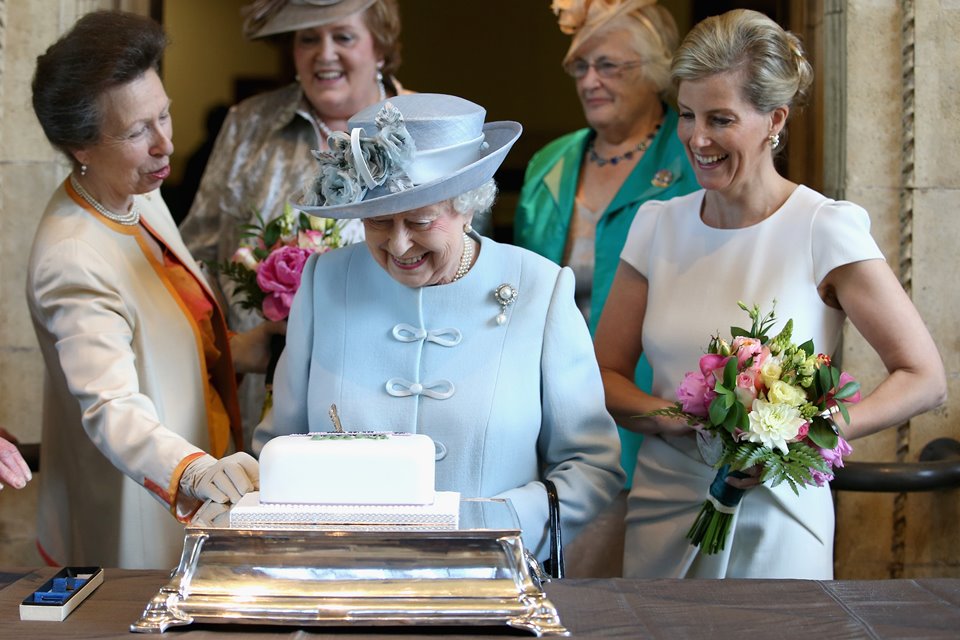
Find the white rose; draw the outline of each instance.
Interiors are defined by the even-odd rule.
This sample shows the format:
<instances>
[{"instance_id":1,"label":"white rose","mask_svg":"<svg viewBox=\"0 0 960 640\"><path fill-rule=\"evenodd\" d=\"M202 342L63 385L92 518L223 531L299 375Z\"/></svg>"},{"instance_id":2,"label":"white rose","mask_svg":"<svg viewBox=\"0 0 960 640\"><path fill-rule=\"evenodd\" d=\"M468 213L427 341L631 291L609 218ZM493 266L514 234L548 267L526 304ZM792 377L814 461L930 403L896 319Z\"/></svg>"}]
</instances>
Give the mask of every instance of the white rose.
<instances>
[{"instance_id":1,"label":"white rose","mask_svg":"<svg viewBox=\"0 0 960 640\"><path fill-rule=\"evenodd\" d=\"M779 380L774 382L769 388L767 395L768 401L772 403L781 403L796 407L801 406L807 402L806 394L803 389Z\"/></svg>"},{"instance_id":2,"label":"white rose","mask_svg":"<svg viewBox=\"0 0 960 640\"><path fill-rule=\"evenodd\" d=\"M765 361L760 370L760 375L762 383L769 389L774 383L774 382L779 381L782 374L782 370L781 359L778 357L770 357Z\"/></svg>"}]
</instances>

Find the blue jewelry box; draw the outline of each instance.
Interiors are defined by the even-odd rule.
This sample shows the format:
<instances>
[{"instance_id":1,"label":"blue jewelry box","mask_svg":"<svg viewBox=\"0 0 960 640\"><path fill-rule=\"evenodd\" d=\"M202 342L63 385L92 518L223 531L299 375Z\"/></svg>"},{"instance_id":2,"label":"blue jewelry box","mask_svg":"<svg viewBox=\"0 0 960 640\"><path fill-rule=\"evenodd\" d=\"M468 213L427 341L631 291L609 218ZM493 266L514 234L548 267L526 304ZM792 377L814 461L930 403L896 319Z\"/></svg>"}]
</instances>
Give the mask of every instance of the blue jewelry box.
<instances>
[{"instance_id":1,"label":"blue jewelry box","mask_svg":"<svg viewBox=\"0 0 960 640\"><path fill-rule=\"evenodd\" d=\"M99 567L66 567L60 571L38 589L23 600L20 605L20 620L43 620L62 621L88 596L103 582L104 570Z\"/></svg>"}]
</instances>

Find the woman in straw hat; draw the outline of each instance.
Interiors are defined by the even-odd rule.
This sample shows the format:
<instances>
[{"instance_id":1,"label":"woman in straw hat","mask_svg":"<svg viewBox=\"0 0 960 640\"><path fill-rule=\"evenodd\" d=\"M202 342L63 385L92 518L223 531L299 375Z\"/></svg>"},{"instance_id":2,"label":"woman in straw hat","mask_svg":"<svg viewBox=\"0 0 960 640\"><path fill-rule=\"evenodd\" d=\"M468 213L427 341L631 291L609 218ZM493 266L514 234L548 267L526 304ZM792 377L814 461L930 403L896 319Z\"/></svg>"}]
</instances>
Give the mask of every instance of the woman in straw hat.
<instances>
[{"instance_id":1,"label":"woman in straw hat","mask_svg":"<svg viewBox=\"0 0 960 640\"><path fill-rule=\"evenodd\" d=\"M428 434L437 446L437 490L459 491L465 497L509 497L518 513L526 546L542 557L547 551L548 500L542 479L553 480L558 490L565 537L570 540L616 494L623 482L615 425L604 407L600 378L587 329L573 299L574 274L531 252L478 236L469 225L475 212L490 207L497 189L491 177L522 130L515 122L484 123L485 109L455 96L421 94L404 96L367 108L350 120L351 134L334 134L329 153L319 154L319 171L305 190L303 210L323 217L362 219L367 246L356 245L310 258L289 317L287 346L277 368L274 387L274 415L254 433L255 451L274 435L329 430L328 407L336 403L344 425L357 428Z\"/></svg>"},{"instance_id":2,"label":"woman in straw hat","mask_svg":"<svg viewBox=\"0 0 960 640\"><path fill-rule=\"evenodd\" d=\"M221 130L189 214L181 226L181 235L197 260L220 263L229 260L238 248L245 224L256 222L256 211L267 221L282 215L289 196L299 185L303 174L311 171L311 149L324 149L330 133L346 129L347 119L363 108L403 91L393 76L400 64L400 16L396 0L257 0L246 7L245 35L250 39L271 38L291 48L297 81L277 90L250 98L232 108ZM262 376L247 376L241 386L241 407L245 428L257 424L264 400ZM252 326L260 319L233 301L232 285L221 281L228 302L230 327L238 330ZM362 239L362 225L355 221L346 221L339 236L348 243Z\"/></svg>"}]
</instances>

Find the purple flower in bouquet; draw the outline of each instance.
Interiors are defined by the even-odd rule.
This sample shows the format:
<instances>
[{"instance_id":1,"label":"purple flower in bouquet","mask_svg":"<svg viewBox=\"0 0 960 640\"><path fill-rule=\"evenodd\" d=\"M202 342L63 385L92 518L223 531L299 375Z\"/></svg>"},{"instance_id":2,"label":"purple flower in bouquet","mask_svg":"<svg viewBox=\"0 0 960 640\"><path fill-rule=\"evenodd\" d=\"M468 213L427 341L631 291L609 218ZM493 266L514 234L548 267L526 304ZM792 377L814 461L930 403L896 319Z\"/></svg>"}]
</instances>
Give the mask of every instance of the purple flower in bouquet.
<instances>
[{"instance_id":1,"label":"purple flower in bouquet","mask_svg":"<svg viewBox=\"0 0 960 640\"><path fill-rule=\"evenodd\" d=\"M271 253L258 267L256 277L257 283L266 294L263 303L263 314L267 319L277 321L286 319L289 313L293 298L299 286L304 265L313 251L295 246L282 246Z\"/></svg>"},{"instance_id":2,"label":"purple flower in bouquet","mask_svg":"<svg viewBox=\"0 0 960 640\"><path fill-rule=\"evenodd\" d=\"M831 449L818 448L819 453L830 468L830 472L824 472L814 469L810 469L813 479L817 486L824 486L834 479L833 469L844 466L842 459L852 453L852 448L844 438L839 436L837 446Z\"/></svg>"}]
</instances>

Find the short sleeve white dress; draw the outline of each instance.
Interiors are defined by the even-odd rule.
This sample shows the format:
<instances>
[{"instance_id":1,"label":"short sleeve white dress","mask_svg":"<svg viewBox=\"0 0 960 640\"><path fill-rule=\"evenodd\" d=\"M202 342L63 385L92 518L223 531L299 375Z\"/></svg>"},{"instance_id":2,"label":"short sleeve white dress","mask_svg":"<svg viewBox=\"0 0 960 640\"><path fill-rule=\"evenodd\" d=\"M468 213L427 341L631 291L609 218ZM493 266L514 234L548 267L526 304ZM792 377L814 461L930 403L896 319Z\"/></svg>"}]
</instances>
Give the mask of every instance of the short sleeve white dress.
<instances>
[{"instance_id":1,"label":"short sleeve white dress","mask_svg":"<svg viewBox=\"0 0 960 640\"><path fill-rule=\"evenodd\" d=\"M730 336L730 326L749 326L749 318L737 305L738 300L768 310L776 300L777 332L790 317L794 320L793 337L798 341L813 340L819 352L832 354L838 345L845 314L823 303L816 287L833 268L858 261L884 258L870 234L868 213L853 203L833 201L807 187L798 186L780 209L756 225L739 229L720 229L707 226L700 218L704 190L667 201L645 203L636 215L621 257L647 279L649 288L643 328L643 348L654 370L652 394L673 400L685 373L694 370L712 335ZM625 577L762 578L832 579L832 558L834 518L830 488L806 487L797 497L786 484L752 489L745 494L724 551L713 555L702 554L685 539L717 471L704 461L694 437L647 437L639 453L628 507L624 570Z\"/></svg>"}]
</instances>

